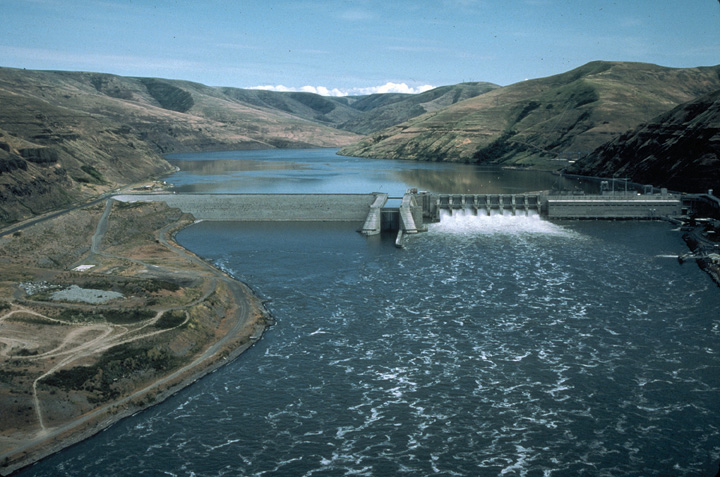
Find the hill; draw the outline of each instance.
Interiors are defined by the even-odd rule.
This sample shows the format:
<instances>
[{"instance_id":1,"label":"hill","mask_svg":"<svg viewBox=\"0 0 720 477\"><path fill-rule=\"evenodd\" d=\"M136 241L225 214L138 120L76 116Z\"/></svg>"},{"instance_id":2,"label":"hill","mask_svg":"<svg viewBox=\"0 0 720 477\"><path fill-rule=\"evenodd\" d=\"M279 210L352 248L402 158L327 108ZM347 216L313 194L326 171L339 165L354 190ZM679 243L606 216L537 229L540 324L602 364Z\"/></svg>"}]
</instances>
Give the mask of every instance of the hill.
<instances>
[{"instance_id":1,"label":"hill","mask_svg":"<svg viewBox=\"0 0 720 477\"><path fill-rule=\"evenodd\" d=\"M720 192L720 89L700 98L677 107L603 145L568 169L570 173L608 177L614 175L631 178L635 181L687 192L704 192L711 188Z\"/></svg>"},{"instance_id":2,"label":"hill","mask_svg":"<svg viewBox=\"0 0 720 477\"><path fill-rule=\"evenodd\" d=\"M457 103L486 93L500 87L492 83L474 82L439 87L426 92L414 95L398 94L374 94L358 100L349 105L354 109L359 110L365 113L338 125L339 128L362 134L368 134L409 120L426 113L436 111Z\"/></svg>"},{"instance_id":3,"label":"hill","mask_svg":"<svg viewBox=\"0 0 720 477\"><path fill-rule=\"evenodd\" d=\"M172 169L161 155L168 152L228 149L253 149L283 147L339 147L359 138L355 134L328 127L320 121L288 111L289 107L273 107L240 100L230 92L195 83L151 78L130 78L97 73L35 71L0 68L0 216L0 225L64 206L115 187L168 172ZM356 110L343 106L350 113L338 116L337 121L346 121ZM289 97L287 101L313 103L305 97Z\"/></svg>"},{"instance_id":4,"label":"hill","mask_svg":"<svg viewBox=\"0 0 720 477\"><path fill-rule=\"evenodd\" d=\"M384 93L363 96L327 97L305 92L281 92L232 88L208 88L208 91L247 105L283 113L331 127L363 135L374 132L405 121L430 111L435 111L456 103L485 93L499 87L490 83L475 82L439 87L420 94Z\"/></svg>"},{"instance_id":5,"label":"hill","mask_svg":"<svg viewBox=\"0 0 720 477\"><path fill-rule=\"evenodd\" d=\"M604 143L674 107L720 88L720 67L676 69L641 63L611 62L597 61L559 75L525 81L501 88L421 116L372 134L352 145L343 148L339 153L353 156L440 161L456 161L492 164L521 165L557 169L567 164L563 158L575 158L588 153Z\"/></svg>"}]
</instances>

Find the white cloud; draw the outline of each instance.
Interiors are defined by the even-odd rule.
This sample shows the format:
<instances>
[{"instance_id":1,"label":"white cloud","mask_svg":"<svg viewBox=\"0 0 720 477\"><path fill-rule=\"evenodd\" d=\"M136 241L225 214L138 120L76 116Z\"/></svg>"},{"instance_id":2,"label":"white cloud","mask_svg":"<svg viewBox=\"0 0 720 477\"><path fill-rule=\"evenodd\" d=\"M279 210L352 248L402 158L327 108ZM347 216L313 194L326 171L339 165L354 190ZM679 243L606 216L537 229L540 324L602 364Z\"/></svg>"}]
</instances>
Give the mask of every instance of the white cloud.
<instances>
[{"instance_id":1,"label":"white cloud","mask_svg":"<svg viewBox=\"0 0 720 477\"><path fill-rule=\"evenodd\" d=\"M306 92L318 94L324 96L349 96L366 95L382 93L394 93L417 94L433 89L436 86L428 85L423 85L416 87L409 86L405 83L397 83L389 82L383 85L370 87L358 87L346 89L330 88L323 86L304 86L299 88L289 87L282 85L263 85L250 87L247 89L253 89L284 92Z\"/></svg>"},{"instance_id":2,"label":"white cloud","mask_svg":"<svg viewBox=\"0 0 720 477\"><path fill-rule=\"evenodd\" d=\"M404 83L397 83L389 82L384 85L366 88L354 88L361 94L390 93L395 93L418 94L435 88L431 85L424 85L416 87L411 87Z\"/></svg>"}]
</instances>

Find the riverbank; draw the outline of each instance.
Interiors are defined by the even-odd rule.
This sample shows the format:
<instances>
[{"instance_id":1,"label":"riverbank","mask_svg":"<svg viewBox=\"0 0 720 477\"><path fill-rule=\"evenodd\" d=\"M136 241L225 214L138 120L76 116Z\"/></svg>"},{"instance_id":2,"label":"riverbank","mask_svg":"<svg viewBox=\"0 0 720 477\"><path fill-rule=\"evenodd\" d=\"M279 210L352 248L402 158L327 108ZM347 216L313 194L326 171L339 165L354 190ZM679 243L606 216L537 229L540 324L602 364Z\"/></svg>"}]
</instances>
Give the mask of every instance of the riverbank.
<instances>
[{"instance_id":1,"label":"riverbank","mask_svg":"<svg viewBox=\"0 0 720 477\"><path fill-rule=\"evenodd\" d=\"M711 236L717 236L717 230L711 227L694 225L683 235L683 239L688 246L691 252L689 254L679 257L681 263L691 259L696 261L700 269L707 273L719 287L720 285L720 243L708 237L708 232L712 232Z\"/></svg>"},{"instance_id":2,"label":"riverbank","mask_svg":"<svg viewBox=\"0 0 720 477\"><path fill-rule=\"evenodd\" d=\"M254 344L274 320L251 289L178 245L172 238L175 232L194 222L192 218L162 204L136 204L130 207L111 202L107 207L101 204L16 231L0 240L0 263L5 273L0 282L0 325L3 329L0 352L3 373L0 382L0 403L4 412L0 432L0 474L7 475L89 437L123 419L165 399L240 355ZM77 286L86 289L115 289L125 295L104 305L91 306L81 303L49 302L44 295L26 295L19 284L40 281L51 287ZM88 368L99 370L93 377L81 372ZM69 380L76 379L74 387L63 384ZM27 339L29 330L36 339Z\"/></svg>"}]
</instances>

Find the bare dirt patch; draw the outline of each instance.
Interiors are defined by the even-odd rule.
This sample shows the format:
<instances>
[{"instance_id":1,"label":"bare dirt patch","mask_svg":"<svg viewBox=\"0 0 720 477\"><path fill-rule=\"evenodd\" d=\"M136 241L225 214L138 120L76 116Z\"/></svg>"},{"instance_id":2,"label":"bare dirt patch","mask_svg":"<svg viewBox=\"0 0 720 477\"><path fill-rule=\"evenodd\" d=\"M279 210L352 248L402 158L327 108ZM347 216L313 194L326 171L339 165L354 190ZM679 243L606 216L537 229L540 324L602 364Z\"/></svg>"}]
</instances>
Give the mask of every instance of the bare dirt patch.
<instances>
[{"instance_id":1,"label":"bare dirt patch","mask_svg":"<svg viewBox=\"0 0 720 477\"><path fill-rule=\"evenodd\" d=\"M245 287L168 239L174 231L192 222L192 218L161 203L122 205L111 202L71 212L0 238L0 407L0 473L12 471L94 433L122 417L154 403L241 352L252 344L271 321L258 299Z\"/></svg>"}]
</instances>

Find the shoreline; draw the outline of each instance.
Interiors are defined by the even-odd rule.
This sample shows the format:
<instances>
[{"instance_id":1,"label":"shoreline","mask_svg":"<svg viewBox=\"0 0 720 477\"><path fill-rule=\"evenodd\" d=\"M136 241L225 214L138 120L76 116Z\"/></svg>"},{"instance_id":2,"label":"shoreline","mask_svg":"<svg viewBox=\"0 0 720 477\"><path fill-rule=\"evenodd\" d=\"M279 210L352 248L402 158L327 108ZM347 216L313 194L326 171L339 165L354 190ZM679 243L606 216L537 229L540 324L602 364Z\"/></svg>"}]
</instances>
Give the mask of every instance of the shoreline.
<instances>
[{"instance_id":1,"label":"shoreline","mask_svg":"<svg viewBox=\"0 0 720 477\"><path fill-rule=\"evenodd\" d=\"M46 434L29 440L24 444L2 456L0 475L12 475L46 458L87 439L123 420L161 403L221 367L232 362L254 345L274 322L272 315L266 308L263 301L249 285L232 277L178 244L174 238L175 233L190 224L177 221L161 231L157 239L170 250L209 270L217 280L222 281L228 288L232 299L226 303L226 309L232 317L228 324L230 330L218 339L208 344L205 350L184 366L121 398L88 412L74 421L50 431Z\"/></svg>"}]
</instances>

